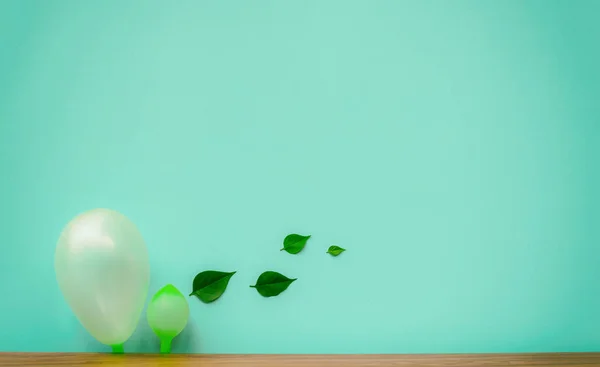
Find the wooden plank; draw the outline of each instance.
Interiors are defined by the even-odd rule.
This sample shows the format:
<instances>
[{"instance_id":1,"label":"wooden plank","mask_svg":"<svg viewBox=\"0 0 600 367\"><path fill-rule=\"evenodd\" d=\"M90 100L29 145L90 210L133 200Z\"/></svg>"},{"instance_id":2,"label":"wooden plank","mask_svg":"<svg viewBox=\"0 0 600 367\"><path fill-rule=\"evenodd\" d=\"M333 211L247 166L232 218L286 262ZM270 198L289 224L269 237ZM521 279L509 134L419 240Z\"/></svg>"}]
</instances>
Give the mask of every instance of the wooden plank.
<instances>
[{"instance_id":1,"label":"wooden plank","mask_svg":"<svg viewBox=\"0 0 600 367\"><path fill-rule=\"evenodd\" d=\"M423 367L488 367L501 366L524 367L529 366L542 367L546 366L587 367L600 366L600 353L499 354L413 355L174 355L163 356L159 355L128 354L122 355L75 353L0 353L0 367L17 366L35 367L82 366L88 367L111 366L150 367L293 367Z\"/></svg>"}]
</instances>

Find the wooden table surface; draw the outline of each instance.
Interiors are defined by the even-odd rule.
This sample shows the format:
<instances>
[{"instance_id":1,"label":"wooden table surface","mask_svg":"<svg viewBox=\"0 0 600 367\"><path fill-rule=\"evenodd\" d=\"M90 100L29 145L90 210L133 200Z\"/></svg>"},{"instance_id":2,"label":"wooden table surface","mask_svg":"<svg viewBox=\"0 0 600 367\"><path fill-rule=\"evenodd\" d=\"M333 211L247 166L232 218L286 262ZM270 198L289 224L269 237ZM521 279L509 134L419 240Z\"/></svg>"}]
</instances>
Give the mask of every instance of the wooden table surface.
<instances>
[{"instance_id":1,"label":"wooden table surface","mask_svg":"<svg viewBox=\"0 0 600 367\"><path fill-rule=\"evenodd\" d=\"M380 367L384 366L397 367L440 367L445 366L478 367L503 366L524 367L529 366L542 367L546 366L581 367L600 366L600 353L519 354L439 355L166 355L126 355L67 353L0 353L0 367L15 366L45 367L50 366L77 366L94 367L99 366L164 367L260 367L313 367L317 366L330 367Z\"/></svg>"}]
</instances>

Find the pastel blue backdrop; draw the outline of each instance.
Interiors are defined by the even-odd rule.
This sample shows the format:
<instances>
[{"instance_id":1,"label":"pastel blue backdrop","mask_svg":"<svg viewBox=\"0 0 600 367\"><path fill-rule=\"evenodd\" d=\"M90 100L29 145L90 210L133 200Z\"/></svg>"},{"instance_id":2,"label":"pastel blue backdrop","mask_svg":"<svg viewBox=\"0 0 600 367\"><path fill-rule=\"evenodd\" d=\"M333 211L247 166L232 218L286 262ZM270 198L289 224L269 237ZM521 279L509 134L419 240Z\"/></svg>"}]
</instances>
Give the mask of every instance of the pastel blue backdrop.
<instances>
[{"instance_id":1,"label":"pastel blue backdrop","mask_svg":"<svg viewBox=\"0 0 600 367\"><path fill-rule=\"evenodd\" d=\"M428 0L188 1L55 1L5 0L0 1L0 294L0 351L108 351L80 327L58 290L53 269L54 248L62 227L76 214L95 207L115 208L133 219L146 238L151 262L151 294L169 282L188 293L194 274L207 269L238 271L222 299L208 306L190 298L191 324L174 344L174 352L225 353L397 353L579 351L600 350L600 103L600 0L432 1ZM263 270L275 270L300 279L278 298L264 299L249 287ZM155 352L159 344L143 319L125 350ZM284 235L294 232L314 236L298 257L279 252ZM349 249L337 259L324 253L332 243Z\"/></svg>"}]
</instances>

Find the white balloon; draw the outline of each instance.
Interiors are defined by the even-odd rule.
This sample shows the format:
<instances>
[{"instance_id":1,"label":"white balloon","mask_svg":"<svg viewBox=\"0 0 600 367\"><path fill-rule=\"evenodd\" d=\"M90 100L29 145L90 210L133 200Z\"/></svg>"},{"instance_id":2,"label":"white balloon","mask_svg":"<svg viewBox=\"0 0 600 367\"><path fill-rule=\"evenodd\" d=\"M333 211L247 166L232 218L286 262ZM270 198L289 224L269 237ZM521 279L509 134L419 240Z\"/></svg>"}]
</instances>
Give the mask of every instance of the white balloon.
<instances>
[{"instance_id":1,"label":"white balloon","mask_svg":"<svg viewBox=\"0 0 600 367\"><path fill-rule=\"evenodd\" d=\"M55 271L60 288L67 302L78 319L91 335L103 344L115 346L117 350L133 333L139 320L147 295L149 283L149 266L148 253L143 239L137 228L127 217L116 211L107 209L95 209L79 215L69 222L60 236L55 253Z\"/></svg>"}]
</instances>

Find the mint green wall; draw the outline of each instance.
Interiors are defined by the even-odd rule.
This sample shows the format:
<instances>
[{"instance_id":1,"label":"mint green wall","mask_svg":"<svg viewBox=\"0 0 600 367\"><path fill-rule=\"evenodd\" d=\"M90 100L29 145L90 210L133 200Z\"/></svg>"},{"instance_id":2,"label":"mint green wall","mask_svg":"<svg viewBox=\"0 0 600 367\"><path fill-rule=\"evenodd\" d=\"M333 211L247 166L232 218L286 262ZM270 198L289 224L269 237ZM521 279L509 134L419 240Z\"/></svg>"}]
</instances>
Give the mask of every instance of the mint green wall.
<instances>
[{"instance_id":1,"label":"mint green wall","mask_svg":"<svg viewBox=\"0 0 600 367\"><path fill-rule=\"evenodd\" d=\"M170 282L187 292L196 273L205 269L238 270L223 298L209 306L190 298L191 324L173 346L176 352L229 353L371 353L573 351L600 350L600 50L600 0L431 1L370 1L326 0L292 1L48 1L0 0L0 295L0 351L108 351L81 328L58 291L53 268L54 247L62 227L78 212L97 207L116 208L137 223L148 243L152 270L151 293ZM263 270L276 270L300 279L278 298L264 299L248 287ZM126 347L127 351L157 351L158 343L143 319ZM284 235L293 232L314 235L305 251L296 257L278 251ZM349 249L335 260L324 253L333 242Z\"/></svg>"}]
</instances>

